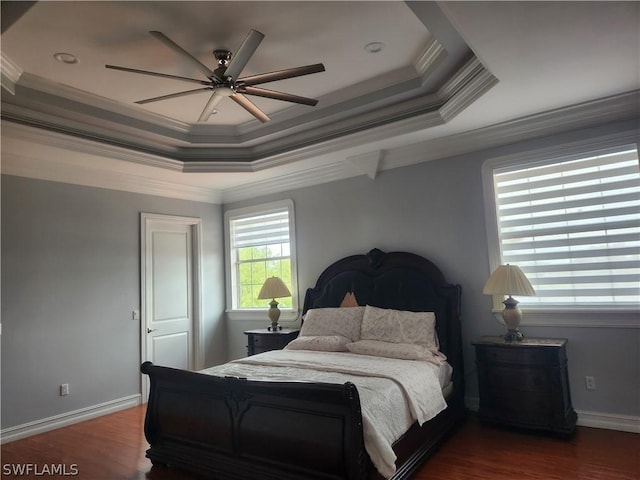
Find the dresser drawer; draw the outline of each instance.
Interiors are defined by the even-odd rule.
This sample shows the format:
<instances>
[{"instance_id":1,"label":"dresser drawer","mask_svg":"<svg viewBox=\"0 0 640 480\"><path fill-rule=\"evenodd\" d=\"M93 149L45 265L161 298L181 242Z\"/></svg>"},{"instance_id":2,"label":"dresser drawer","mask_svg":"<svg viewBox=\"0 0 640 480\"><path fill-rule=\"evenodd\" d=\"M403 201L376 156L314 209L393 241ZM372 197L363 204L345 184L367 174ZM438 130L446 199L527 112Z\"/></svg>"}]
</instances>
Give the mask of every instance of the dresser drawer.
<instances>
[{"instance_id":1,"label":"dresser drawer","mask_svg":"<svg viewBox=\"0 0 640 480\"><path fill-rule=\"evenodd\" d=\"M251 335L250 340L255 347L266 348L274 347L272 348L281 348L288 343L288 338L285 336L277 334L264 334L262 335Z\"/></svg>"},{"instance_id":2,"label":"dresser drawer","mask_svg":"<svg viewBox=\"0 0 640 480\"><path fill-rule=\"evenodd\" d=\"M247 335L248 339L247 351L248 355L253 355L273 350L278 350L284 348L287 344L298 336L299 330L295 329L284 329L273 332L267 329L257 329L243 332Z\"/></svg>"},{"instance_id":3,"label":"dresser drawer","mask_svg":"<svg viewBox=\"0 0 640 480\"><path fill-rule=\"evenodd\" d=\"M489 365L487 369L486 379L489 389L510 390L514 390L526 392L533 392L548 391L551 387L551 383L548 370L543 368L532 368L512 367L496 365Z\"/></svg>"},{"instance_id":4,"label":"dresser drawer","mask_svg":"<svg viewBox=\"0 0 640 480\"><path fill-rule=\"evenodd\" d=\"M543 426L552 422L553 416L553 411L549 396L543 393L534 393L530 392L526 393L506 390L502 391L490 390L488 393L489 401L486 406L481 404L480 415L485 417L488 416L499 417L503 422L524 423L534 425Z\"/></svg>"},{"instance_id":5,"label":"dresser drawer","mask_svg":"<svg viewBox=\"0 0 640 480\"><path fill-rule=\"evenodd\" d=\"M495 363L505 363L521 365L551 365L558 362L553 358L557 358L553 351L547 352L545 349L497 347L486 347L477 352L477 361L494 364Z\"/></svg>"}]
</instances>

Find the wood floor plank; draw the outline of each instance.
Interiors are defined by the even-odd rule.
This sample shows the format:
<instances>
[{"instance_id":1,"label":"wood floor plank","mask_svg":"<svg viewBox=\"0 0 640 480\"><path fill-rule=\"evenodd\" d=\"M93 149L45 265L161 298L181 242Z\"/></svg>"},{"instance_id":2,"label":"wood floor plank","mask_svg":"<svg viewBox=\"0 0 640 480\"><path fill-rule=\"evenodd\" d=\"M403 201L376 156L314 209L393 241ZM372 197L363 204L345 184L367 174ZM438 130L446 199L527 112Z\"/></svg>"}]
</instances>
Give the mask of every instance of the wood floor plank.
<instances>
[{"instance_id":1,"label":"wood floor plank","mask_svg":"<svg viewBox=\"0 0 640 480\"><path fill-rule=\"evenodd\" d=\"M414 476L412 480L586 480L638 480L640 476L640 435L615 431L580 427L570 440L483 425L471 417ZM63 464L69 472L74 464L78 474L74 478L90 480L199 480L197 476L184 472L163 468L153 468L144 455L148 447L143 432L145 407L141 406L6 444L0 448L3 477L20 479L65 478L70 476L16 475L7 476L7 466L34 464L40 467Z\"/></svg>"}]
</instances>

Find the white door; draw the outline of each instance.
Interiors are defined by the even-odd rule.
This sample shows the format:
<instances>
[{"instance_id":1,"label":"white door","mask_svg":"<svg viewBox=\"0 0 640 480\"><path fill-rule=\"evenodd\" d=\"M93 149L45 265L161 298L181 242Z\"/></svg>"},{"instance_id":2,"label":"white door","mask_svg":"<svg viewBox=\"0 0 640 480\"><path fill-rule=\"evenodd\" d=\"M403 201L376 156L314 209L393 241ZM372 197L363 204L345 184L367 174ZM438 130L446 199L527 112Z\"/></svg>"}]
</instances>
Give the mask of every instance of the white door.
<instances>
[{"instance_id":1,"label":"white door","mask_svg":"<svg viewBox=\"0 0 640 480\"><path fill-rule=\"evenodd\" d=\"M142 214L142 256L141 260L142 292L142 343L142 361L150 361L158 365L190 370L201 368L200 358L202 353L198 347L200 310L199 303L200 294L199 267L200 219ZM146 401L148 388L146 376L143 376L143 397Z\"/></svg>"}]
</instances>

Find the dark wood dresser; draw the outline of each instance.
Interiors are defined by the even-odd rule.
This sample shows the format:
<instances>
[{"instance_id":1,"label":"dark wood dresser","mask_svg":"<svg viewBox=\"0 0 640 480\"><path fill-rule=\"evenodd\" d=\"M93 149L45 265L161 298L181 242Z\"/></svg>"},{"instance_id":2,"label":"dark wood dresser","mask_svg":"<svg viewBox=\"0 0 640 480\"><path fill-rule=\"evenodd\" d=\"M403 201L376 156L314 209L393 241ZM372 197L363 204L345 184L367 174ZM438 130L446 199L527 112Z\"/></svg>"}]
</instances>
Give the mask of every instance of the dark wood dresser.
<instances>
[{"instance_id":1,"label":"dark wood dresser","mask_svg":"<svg viewBox=\"0 0 640 480\"><path fill-rule=\"evenodd\" d=\"M260 329L248 330L244 332L248 338L247 352L249 356L260 353L272 350L278 350L283 348L291 341L297 337L299 333L299 329L285 329L274 331L269 330L265 328L266 329Z\"/></svg>"},{"instance_id":2,"label":"dark wood dresser","mask_svg":"<svg viewBox=\"0 0 640 480\"><path fill-rule=\"evenodd\" d=\"M475 347L480 399L479 412L479 420L511 426L550 431L563 435L570 435L575 429L577 416L572 406L568 377L566 349L567 339L526 338L521 341L507 341L500 337L482 337L472 342Z\"/></svg>"}]
</instances>

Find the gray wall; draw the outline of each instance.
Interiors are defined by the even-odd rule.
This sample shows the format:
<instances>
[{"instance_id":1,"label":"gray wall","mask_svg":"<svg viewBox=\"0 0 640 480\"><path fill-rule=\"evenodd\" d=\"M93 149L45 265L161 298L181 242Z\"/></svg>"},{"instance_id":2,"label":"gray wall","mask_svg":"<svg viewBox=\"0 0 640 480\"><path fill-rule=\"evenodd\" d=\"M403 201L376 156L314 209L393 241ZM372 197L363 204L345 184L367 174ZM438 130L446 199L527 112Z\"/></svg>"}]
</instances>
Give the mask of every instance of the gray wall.
<instances>
[{"instance_id":1,"label":"gray wall","mask_svg":"<svg viewBox=\"0 0 640 480\"><path fill-rule=\"evenodd\" d=\"M203 294L207 366L246 355L245 329L265 326L265 321L224 321L223 224L221 206L6 176L2 176L2 352L2 429L139 393L139 325L131 319L131 310L140 308L139 215L143 212L200 217L203 221ZM608 125L603 127L382 172L373 181L364 176L227 205L226 209L291 197L295 203L299 286L302 295L328 264L349 254L364 253L375 246L387 251L406 250L428 257L442 269L449 281L463 285L463 320L468 396L478 396L471 340L479 335L500 334L505 330L491 314L491 299L480 292L489 272L480 166L485 159L616 131L621 125ZM525 335L569 338L569 367L574 407L588 412L640 416L640 333L637 329L524 327ZM584 375L595 375L599 388L595 391L585 391ZM69 382L72 395L60 398L57 386Z\"/></svg>"},{"instance_id":2,"label":"gray wall","mask_svg":"<svg viewBox=\"0 0 640 480\"><path fill-rule=\"evenodd\" d=\"M363 176L229 205L225 209L287 198L294 200L296 220L298 274L300 294L313 284L324 268L334 261L347 255L366 252L374 246L386 251L405 250L420 254L432 260L442 269L448 281L461 284L463 293L463 329L468 397L477 397L477 386L472 339L482 335L500 335L506 330L491 313L491 298L482 294L481 290L490 273L487 246L481 175L482 162L489 158L572 141L582 138L591 138L630 126L626 123L612 125L462 156L382 172L373 180ZM584 411L625 415L640 416L640 332L636 329L600 328L560 328L523 326L526 336L567 338L570 378L574 407ZM230 356L236 358L246 354L243 330L262 326L266 322L228 321ZM597 391L586 391L584 384L584 375L594 375L597 379Z\"/></svg>"},{"instance_id":3,"label":"gray wall","mask_svg":"<svg viewBox=\"0 0 640 480\"><path fill-rule=\"evenodd\" d=\"M222 219L221 206L2 175L1 187L2 267L2 429L140 393L140 323L132 320L132 309L140 309L140 212L146 212L202 218L203 240L203 304L206 352L206 365L221 363L227 358L224 304ZM71 394L61 398L58 388L61 383L69 383Z\"/></svg>"}]
</instances>

